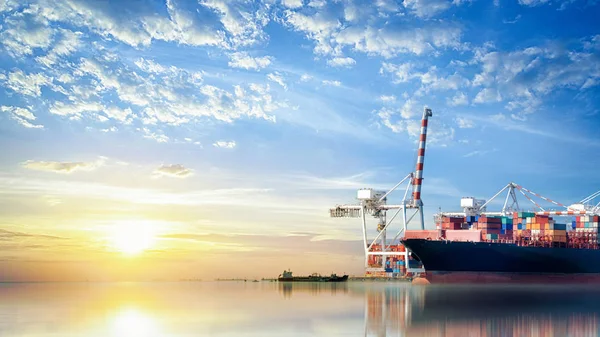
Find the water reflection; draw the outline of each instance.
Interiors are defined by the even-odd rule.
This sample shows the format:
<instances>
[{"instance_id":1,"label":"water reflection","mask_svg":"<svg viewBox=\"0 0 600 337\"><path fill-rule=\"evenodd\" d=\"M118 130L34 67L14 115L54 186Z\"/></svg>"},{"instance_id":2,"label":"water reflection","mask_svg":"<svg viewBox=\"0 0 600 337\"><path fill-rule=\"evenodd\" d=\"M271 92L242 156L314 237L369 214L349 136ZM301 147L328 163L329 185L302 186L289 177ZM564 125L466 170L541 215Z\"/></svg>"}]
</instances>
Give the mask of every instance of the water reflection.
<instances>
[{"instance_id":1,"label":"water reflection","mask_svg":"<svg viewBox=\"0 0 600 337\"><path fill-rule=\"evenodd\" d=\"M466 287L411 287L385 288L378 291L366 291L366 335L373 336L461 336L517 337L532 336L538 337L589 336L600 336L599 324L600 310L600 291L594 288L543 287L503 286L486 286Z\"/></svg>"},{"instance_id":2,"label":"water reflection","mask_svg":"<svg viewBox=\"0 0 600 337\"><path fill-rule=\"evenodd\" d=\"M593 287L435 287L416 287L397 282L293 283L259 282L255 283L231 282L186 283L90 284L26 284L0 285L0 336L48 337L53 336L151 337L160 336L379 336L520 337L568 337L599 336L600 304L600 290Z\"/></svg>"},{"instance_id":3,"label":"water reflection","mask_svg":"<svg viewBox=\"0 0 600 337\"><path fill-rule=\"evenodd\" d=\"M329 282L278 282L278 288L285 298L291 298L293 291L300 292L305 292L315 296L326 293L328 294L335 295L339 293L344 294L348 293L348 283L342 282L343 283Z\"/></svg>"},{"instance_id":4,"label":"water reflection","mask_svg":"<svg viewBox=\"0 0 600 337\"><path fill-rule=\"evenodd\" d=\"M141 337L162 336L159 329L156 321L146 313L139 309L134 307L126 307L117 311L111 322L109 324L112 328L111 335L118 337Z\"/></svg>"}]
</instances>

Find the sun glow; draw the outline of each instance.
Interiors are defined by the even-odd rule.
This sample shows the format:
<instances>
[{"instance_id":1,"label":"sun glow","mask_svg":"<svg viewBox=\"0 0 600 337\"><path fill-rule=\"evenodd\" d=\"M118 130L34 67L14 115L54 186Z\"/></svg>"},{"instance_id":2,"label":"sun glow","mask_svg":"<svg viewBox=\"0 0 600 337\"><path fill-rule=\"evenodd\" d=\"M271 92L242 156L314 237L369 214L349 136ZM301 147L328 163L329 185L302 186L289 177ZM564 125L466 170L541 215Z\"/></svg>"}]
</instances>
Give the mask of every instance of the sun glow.
<instances>
[{"instance_id":1,"label":"sun glow","mask_svg":"<svg viewBox=\"0 0 600 337\"><path fill-rule=\"evenodd\" d=\"M156 322L142 312L134 308L126 308L117 313L112 325L113 329L113 335L116 337L140 337L161 336L157 331L157 326Z\"/></svg>"},{"instance_id":2,"label":"sun glow","mask_svg":"<svg viewBox=\"0 0 600 337\"><path fill-rule=\"evenodd\" d=\"M136 222L123 223L115 224L111 238L112 242L113 248L127 255L136 255L141 253L152 246L155 240L155 235L153 227L149 224Z\"/></svg>"}]
</instances>

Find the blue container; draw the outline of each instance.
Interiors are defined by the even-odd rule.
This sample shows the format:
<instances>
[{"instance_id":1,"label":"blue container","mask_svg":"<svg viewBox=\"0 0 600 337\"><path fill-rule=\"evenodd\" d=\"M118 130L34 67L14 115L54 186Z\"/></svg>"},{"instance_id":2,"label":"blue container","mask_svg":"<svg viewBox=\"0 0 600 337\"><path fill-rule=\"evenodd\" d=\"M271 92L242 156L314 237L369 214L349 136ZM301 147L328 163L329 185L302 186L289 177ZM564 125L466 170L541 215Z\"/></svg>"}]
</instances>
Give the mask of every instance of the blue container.
<instances>
[{"instance_id":1,"label":"blue container","mask_svg":"<svg viewBox=\"0 0 600 337\"><path fill-rule=\"evenodd\" d=\"M479 219L479 217L477 214L475 217L475 221L476 223Z\"/></svg>"},{"instance_id":2,"label":"blue container","mask_svg":"<svg viewBox=\"0 0 600 337\"><path fill-rule=\"evenodd\" d=\"M398 265L404 266L405 265L405 261L398 261Z\"/></svg>"},{"instance_id":3,"label":"blue container","mask_svg":"<svg viewBox=\"0 0 600 337\"><path fill-rule=\"evenodd\" d=\"M393 269L391 268L385 268L385 272L389 273L393 272Z\"/></svg>"}]
</instances>

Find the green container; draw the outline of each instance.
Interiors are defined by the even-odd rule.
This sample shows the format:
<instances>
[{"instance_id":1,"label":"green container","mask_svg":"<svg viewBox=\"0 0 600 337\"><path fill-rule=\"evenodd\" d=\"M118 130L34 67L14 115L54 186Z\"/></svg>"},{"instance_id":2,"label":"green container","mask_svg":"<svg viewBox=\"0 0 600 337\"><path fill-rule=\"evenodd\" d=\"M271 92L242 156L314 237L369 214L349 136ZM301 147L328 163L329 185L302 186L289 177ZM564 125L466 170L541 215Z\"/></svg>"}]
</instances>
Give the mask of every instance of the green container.
<instances>
[{"instance_id":1,"label":"green container","mask_svg":"<svg viewBox=\"0 0 600 337\"><path fill-rule=\"evenodd\" d=\"M519 218L523 218L534 217L535 215L535 213L531 212L518 212L518 216Z\"/></svg>"},{"instance_id":2,"label":"green container","mask_svg":"<svg viewBox=\"0 0 600 337\"><path fill-rule=\"evenodd\" d=\"M504 217L502 217L502 224L513 224L513 222L512 218Z\"/></svg>"},{"instance_id":3,"label":"green container","mask_svg":"<svg viewBox=\"0 0 600 337\"><path fill-rule=\"evenodd\" d=\"M486 234L486 239L489 240L498 240L498 234Z\"/></svg>"}]
</instances>

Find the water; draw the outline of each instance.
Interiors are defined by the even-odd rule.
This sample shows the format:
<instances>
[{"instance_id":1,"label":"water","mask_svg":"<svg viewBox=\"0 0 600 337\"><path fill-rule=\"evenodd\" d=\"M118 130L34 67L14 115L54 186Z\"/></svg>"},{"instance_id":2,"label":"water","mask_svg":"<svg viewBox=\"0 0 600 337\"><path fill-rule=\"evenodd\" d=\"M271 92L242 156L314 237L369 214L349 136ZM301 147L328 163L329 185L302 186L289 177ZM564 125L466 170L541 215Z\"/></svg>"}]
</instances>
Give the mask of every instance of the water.
<instances>
[{"instance_id":1,"label":"water","mask_svg":"<svg viewBox=\"0 0 600 337\"><path fill-rule=\"evenodd\" d=\"M460 337L483 336L545 336L560 337L599 336L600 290L595 287L547 287L434 286L420 287L402 283L352 282L336 284L282 284L274 282L179 282L175 283L76 283L0 284L0 337L23 336L31 337L48 336L152 337L157 336L451 336Z\"/></svg>"}]
</instances>

